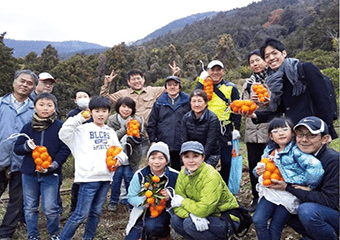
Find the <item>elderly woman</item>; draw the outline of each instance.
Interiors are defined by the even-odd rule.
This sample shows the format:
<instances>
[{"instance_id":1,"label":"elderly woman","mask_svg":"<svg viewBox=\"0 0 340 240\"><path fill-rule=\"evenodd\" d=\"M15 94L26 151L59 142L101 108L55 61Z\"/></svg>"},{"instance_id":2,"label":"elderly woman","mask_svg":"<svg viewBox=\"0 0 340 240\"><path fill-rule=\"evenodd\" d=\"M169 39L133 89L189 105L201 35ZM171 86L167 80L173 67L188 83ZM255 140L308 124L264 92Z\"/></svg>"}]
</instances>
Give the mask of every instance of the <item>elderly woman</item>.
<instances>
[{"instance_id":1,"label":"elderly woman","mask_svg":"<svg viewBox=\"0 0 340 240\"><path fill-rule=\"evenodd\" d=\"M191 111L185 114L182 119L182 133L181 137L182 143L188 141L197 141L201 143L204 147L205 155L205 162L215 167L220 159L219 132L220 128L219 121L216 115L211 111L207 107L208 103L208 99L207 95L204 91L200 89L195 89L191 94L189 99L191 107Z\"/></svg>"},{"instance_id":2,"label":"elderly woman","mask_svg":"<svg viewBox=\"0 0 340 240\"><path fill-rule=\"evenodd\" d=\"M225 239L231 229L227 222L220 218L221 214L228 210L238 208L239 206L236 199L230 191L219 173L211 166L204 162L205 155L203 145L196 141L190 141L182 144L180 153L185 168L180 171L175 188L176 195L172 198L171 204L174 209L174 213L171 218L171 226L175 231L187 239L191 240L210 239L208 240ZM235 221L235 227L238 227L238 223L239 219L230 214L232 221Z\"/></svg>"},{"instance_id":3,"label":"elderly woman","mask_svg":"<svg viewBox=\"0 0 340 240\"><path fill-rule=\"evenodd\" d=\"M157 239L159 238L170 239L170 214L164 209L157 217L151 216L150 211L146 210L151 207L149 203L143 205L146 196L139 196L138 194L144 185L148 181L147 177L158 176L160 181L161 182L165 182L164 189L159 192L165 196L166 208L170 208L170 203L168 203L169 197L169 192L172 192L178 176L178 172L167 165L170 161L170 157L168 145L162 142L157 142L151 146L147 154L148 166L141 169L136 172L131 180L128 192L128 201L133 207L127 227L126 232L126 240L151 239Z\"/></svg>"}]
</instances>

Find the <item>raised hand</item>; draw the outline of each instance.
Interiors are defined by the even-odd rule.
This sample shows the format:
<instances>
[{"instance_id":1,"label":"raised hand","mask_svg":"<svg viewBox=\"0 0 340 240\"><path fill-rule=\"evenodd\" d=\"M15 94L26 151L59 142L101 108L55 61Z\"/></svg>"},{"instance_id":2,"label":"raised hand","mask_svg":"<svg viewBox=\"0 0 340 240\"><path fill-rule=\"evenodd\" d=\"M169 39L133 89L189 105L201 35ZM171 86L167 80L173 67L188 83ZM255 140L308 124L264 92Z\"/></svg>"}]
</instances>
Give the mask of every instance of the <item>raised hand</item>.
<instances>
[{"instance_id":1,"label":"raised hand","mask_svg":"<svg viewBox=\"0 0 340 240\"><path fill-rule=\"evenodd\" d=\"M174 76L179 76L180 74L181 69L178 67L177 66L175 61L173 61L173 65L169 64L170 69L171 68L173 75Z\"/></svg>"},{"instance_id":2,"label":"raised hand","mask_svg":"<svg viewBox=\"0 0 340 240\"><path fill-rule=\"evenodd\" d=\"M115 74L113 69L110 75L106 75L104 79L104 83L106 84L111 83L114 78L117 77L118 74Z\"/></svg>"}]
</instances>

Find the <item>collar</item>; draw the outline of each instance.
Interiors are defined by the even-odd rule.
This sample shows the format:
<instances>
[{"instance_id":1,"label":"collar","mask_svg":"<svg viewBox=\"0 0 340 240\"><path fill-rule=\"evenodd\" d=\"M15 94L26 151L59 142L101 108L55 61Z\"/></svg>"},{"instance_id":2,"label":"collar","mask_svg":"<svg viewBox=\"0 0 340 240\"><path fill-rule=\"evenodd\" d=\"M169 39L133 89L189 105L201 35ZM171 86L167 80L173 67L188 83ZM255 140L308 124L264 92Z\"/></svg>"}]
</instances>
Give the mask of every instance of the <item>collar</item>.
<instances>
[{"instance_id":1,"label":"collar","mask_svg":"<svg viewBox=\"0 0 340 240\"><path fill-rule=\"evenodd\" d=\"M130 86L129 90L131 94L134 93L138 94L138 95L142 93L143 92L147 92L147 88L145 87L144 87L140 90L133 90Z\"/></svg>"}]
</instances>

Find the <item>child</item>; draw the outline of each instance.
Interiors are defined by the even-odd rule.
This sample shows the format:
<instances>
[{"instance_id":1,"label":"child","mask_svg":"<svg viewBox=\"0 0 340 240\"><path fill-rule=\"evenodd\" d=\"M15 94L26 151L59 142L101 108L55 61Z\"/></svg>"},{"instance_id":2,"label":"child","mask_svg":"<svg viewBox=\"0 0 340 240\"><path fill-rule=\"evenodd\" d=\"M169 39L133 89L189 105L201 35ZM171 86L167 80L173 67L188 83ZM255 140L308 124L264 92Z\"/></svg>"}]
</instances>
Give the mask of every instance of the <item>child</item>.
<instances>
[{"instance_id":1,"label":"child","mask_svg":"<svg viewBox=\"0 0 340 240\"><path fill-rule=\"evenodd\" d=\"M160 182L166 181L165 184L164 189L160 191L160 194L164 195L167 203L167 207L170 207L168 190L174 189L178 174L178 171L168 166L170 159L170 155L168 145L162 142L157 142L150 147L147 154L148 165L135 173L129 187L128 196L128 200L131 205L133 205L126 231L126 240L130 240L147 239L159 239L170 239L170 214L165 210L156 218L151 217L150 212L147 208L149 208L150 204L142 205L146 196L138 196L142 186L147 182L148 182L147 177L151 175L160 177Z\"/></svg>"},{"instance_id":2,"label":"child","mask_svg":"<svg viewBox=\"0 0 340 240\"><path fill-rule=\"evenodd\" d=\"M58 138L58 133L62 127L62 121L56 118L56 100L55 96L49 93L42 93L36 96L34 103L35 112L32 121L27 124L22 128L21 133L24 133L32 139L28 141L26 137L20 136L16 142L14 150L17 155L25 155L21 168L23 191L25 220L27 225L27 229L28 239L40 239L38 227L39 201L41 194L42 208L45 215L47 224L47 229L50 239L59 239L60 230L59 225L59 209L57 201L58 188L59 184L59 175L61 172L62 165L67 159L70 153L69 148ZM52 163L47 170L39 169L36 172L36 165L32 156L32 151L35 149L36 145L45 146L52 159Z\"/></svg>"},{"instance_id":3,"label":"child","mask_svg":"<svg viewBox=\"0 0 340 240\"><path fill-rule=\"evenodd\" d=\"M71 239L79 225L87 218L83 239L93 239L102 212L102 208L105 202L109 186L113 173L108 170L105 159L107 150L110 146L121 146L114 130L104 124L110 114L111 106L110 100L100 96L92 98L89 104L90 113L94 121L86 124L81 124L90 118L90 116L83 116L81 112L75 116L67 119L59 133L60 139L70 148L75 160L75 177L74 181L80 183L76 209L67 222L61 234L61 239ZM118 165L123 164L127 161L127 157L124 152L120 152L117 156L118 161Z\"/></svg>"},{"instance_id":4,"label":"child","mask_svg":"<svg viewBox=\"0 0 340 240\"><path fill-rule=\"evenodd\" d=\"M142 127L143 125L142 120L138 117L135 116L136 109L136 105L134 100L129 97L121 97L117 102L115 106L116 114L112 115L108 118L108 122L107 125L115 130L118 137L121 143L125 153L128 155L129 159L128 163L119 167L114 174L111 186L111 193L110 202L108 206L108 211L116 211L119 199L120 191L121 184L123 179L125 184L122 184L123 189L128 189L131 180L134 173L138 168L139 163L141 159L141 143L143 139L142 136L138 137L134 136L127 136L127 126L130 120L134 119L137 120L140 125L140 135L143 131ZM125 196L125 202L126 200L126 194ZM122 200L123 203L123 197Z\"/></svg>"},{"instance_id":5,"label":"child","mask_svg":"<svg viewBox=\"0 0 340 240\"><path fill-rule=\"evenodd\" d=\"M269 124L268 131L271 141L265 149L262 157L271 158L279 170L285 182L293 184L306 185L313 190L321 181L324 171L320 161L311 155L301 152L296 145L294 135L292 122L286 118L282 117L280 118L274 118ZM263 186L262 181L265 170L263 166L257 166L254 170L256 171L256 175L260 177L257 185L257 189L259 193L260 199L259 203L254 215L253 220L258 239L263 239L267 240L274 239L280 239L281 233L287 220L289 219L290 213L295 214L299 204L298 198L287 192L273 189ZM269 218L272 218L271 222L268 230L267 225Z\"/></svg>"}]
</instances>

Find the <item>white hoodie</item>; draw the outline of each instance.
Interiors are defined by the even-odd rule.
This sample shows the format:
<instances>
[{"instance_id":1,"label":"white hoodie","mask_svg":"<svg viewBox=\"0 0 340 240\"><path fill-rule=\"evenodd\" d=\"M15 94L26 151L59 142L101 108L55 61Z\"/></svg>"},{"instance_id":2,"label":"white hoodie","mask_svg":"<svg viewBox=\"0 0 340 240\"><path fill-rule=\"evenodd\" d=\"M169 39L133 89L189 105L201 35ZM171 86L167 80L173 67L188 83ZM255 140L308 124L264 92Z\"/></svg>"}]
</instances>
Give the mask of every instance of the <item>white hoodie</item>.
<instances>
[{"instance_id":1,"label":"white hoodie","mask_svg":"<svg viewBox=\"0 0 340 240\"><path fill-rule=\"evenodd\" d=\"M59 132L59 137L70 149L75 159L75 177L74 182L85 182L108 181L112 181L112 177L114 173L108 170L106 164L106 151L111 146L121 146L115 131L111 128L107 126L100 127L92 122L91 123L81 124L87 120L80 113L75 116L68 118L66 122L63 125ZM122 150L121 153L117 155L117 159L124 165L128 162L128 158Z\"/></svg>"}]
</instances>

